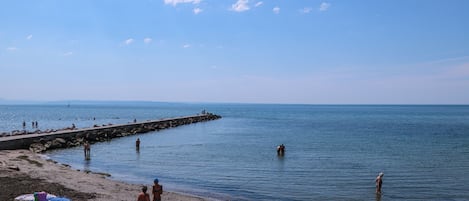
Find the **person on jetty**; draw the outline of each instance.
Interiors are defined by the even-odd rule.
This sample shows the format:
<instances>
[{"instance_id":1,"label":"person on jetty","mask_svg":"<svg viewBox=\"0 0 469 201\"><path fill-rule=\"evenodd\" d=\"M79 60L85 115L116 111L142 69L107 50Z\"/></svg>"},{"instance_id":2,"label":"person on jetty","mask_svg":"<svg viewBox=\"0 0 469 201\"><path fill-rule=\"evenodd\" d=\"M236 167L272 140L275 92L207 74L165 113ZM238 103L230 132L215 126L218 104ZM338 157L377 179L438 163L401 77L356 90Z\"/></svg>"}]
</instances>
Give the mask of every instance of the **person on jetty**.
<instances>
[{"instance_id":1,"label":"person on jetty","mask_svg":"<svg viewBox=\"0 0 469 201\"><path fill-rule=\"evenodd\" d=\"M284 155L285 151L285 147L284 144L280 144L282 145L277 146L277 154L280 155Z\"/></svg>"},{"instance_id":2,"label":"person on jetty","mask_svg":"<svg viewBox=\"0 0 469 201\"><path fill-rule=\"evenodd\" d=\"M90 160L90 144L86 141L85 140L84 147L84 152L85 158L86 160Z\"/></svg>"},{"instance_id":3,"label":"person on jetty","mask_svg":"<svg viewBox=\"0 0 469 201\"><path fill-rule=\"evenodd\" d=\"M150 196L147 192L146 194L147 190L147 187L145 186L142 187L142 191L138 196L137 201L150 201Z\"/></svg>"},{"instance_id":4,"label":"person on jetty","mask_svg":"<svg viewBox=\"0 0 469 201\"><path fill-rule=\"evenodd\" d=\"M152 188L153 198L153 200L151 201L161 201L161 195L163 192L163 186L161 185L159 185L159 181L156 177L156 179L154 179L154 184Z\"/></svg>"},{"instance_id":5,"label":"person on jetty","mask_svg":"<svg viewBox=\"0 0 469 201\"><path fill-rule=\"evenodd\" d=\"M26 122L24 120L22 124L23 129L25 129L26 125Z\"/></svg>"},{"instance_id":6,"label":"person on jetty","mask_svg":"<svg viewBox=\"0 0 469 201\"><path fill-rule=\"evenodd\" d=\"M375 180L376 184L376 192L377 194L381 194L381 191L383 180L382 181L384 174L383 172L380 172L376 178Z\"/></svg>"},{"instance_id":7,"label":"person on jetty","mask_svg":"<svg viewBox=\"0 0 469 201\"><path fill-rule=\"evenodd\" d=\"M140 140L141 139L137 138L136 143L136 149L139 149L140 147Z\"/></svg>"}]
</instances>

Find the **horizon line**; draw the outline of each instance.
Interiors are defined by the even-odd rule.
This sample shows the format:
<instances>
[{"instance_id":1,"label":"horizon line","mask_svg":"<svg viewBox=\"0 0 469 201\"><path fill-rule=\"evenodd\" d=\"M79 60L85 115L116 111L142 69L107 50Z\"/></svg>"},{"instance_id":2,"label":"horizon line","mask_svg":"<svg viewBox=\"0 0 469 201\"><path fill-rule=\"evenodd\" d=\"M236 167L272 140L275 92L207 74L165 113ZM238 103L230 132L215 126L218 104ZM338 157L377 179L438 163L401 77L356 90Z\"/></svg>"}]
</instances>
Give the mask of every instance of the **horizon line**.
<instances>
[{"instance_id":1,"label":"horizon line","mask_svg":"<svg viewBox=\"0 0 469 201\"><path fill-rule=\"evenodd\" d=\"M78 105L83 104L95 104L118 103L143 103L152 104L156 103L177 104L231 104L270 105L329 105L358 106L362 105L363 106L367 105L371 106L375 105L376 106L396 106L400 105L417 106L439 106L464 106L469 105L469 103L299 103L265 102L227 102L205 101L166 101L144 100L22 100L4 99L0 98L0 105L36 105L45 104L52 105L61 103L62 104L70 104L74 103Z\"/></svg>"}]
</instances>

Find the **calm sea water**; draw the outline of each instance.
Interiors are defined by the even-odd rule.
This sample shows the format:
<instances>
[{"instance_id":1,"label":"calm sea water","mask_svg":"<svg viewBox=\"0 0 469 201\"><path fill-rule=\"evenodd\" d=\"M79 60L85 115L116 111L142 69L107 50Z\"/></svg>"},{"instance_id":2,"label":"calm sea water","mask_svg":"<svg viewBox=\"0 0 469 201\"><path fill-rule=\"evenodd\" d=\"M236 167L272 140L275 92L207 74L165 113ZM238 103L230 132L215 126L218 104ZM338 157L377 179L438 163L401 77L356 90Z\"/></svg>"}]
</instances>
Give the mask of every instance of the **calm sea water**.
<instances>
[{"instance_id":1,"label":"calm sea water","mask_svg":"<svg viewBox=\"0 0 469 201\"><path fill-rule=\"evenodd\" d=\"M52 151L45 153L53 159L71 165L75 168L112 173L114 179L150 185L154 177L158 177L166 189L226 200L469 200L469 106L383 106L283 105L217 104L150 104L135 106L125 105L22 106L0 106L0 131L21 129L21 122L38 120L40 129L66 127L74 123L79 127L87 127L94 124L123 123L136 119L143 120L196 114L203 109L224 116L219 120L195 124L144 134L116 139L92 145L91 161L84 161L81 147ZM376 197L374 179L381 170L385 174L382 197ZM277 157L275 147L282 143L286 145L285 157ZM135 140L138 136L142 142L140 152L135 150Z\"/></svg>"}]
</instances>

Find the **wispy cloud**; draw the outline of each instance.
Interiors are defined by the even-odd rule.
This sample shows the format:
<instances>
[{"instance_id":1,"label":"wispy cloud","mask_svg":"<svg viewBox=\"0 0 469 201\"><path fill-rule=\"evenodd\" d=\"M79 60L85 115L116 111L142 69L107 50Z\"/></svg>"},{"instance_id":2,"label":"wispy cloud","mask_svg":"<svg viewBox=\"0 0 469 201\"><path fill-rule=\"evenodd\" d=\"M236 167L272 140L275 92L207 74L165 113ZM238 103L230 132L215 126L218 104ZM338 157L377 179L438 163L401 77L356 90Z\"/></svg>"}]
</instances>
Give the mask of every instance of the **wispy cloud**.
<instances>
[{"instance_id":1,"label":"wispy cloud","mask_svg":"<svg viewBox=\"0 0 469 201\"><path fill-rule=\"evenodd\" d=\"M27 40L31 40L33 36L32 34L28 35L26 38Z\"/></svg>"},{"instance_id":2,"label":"wispy cloud","mask_svg":"<svg viewBox=\"0 0 469 201\"><path fill-rule=\"evenodd\" d=\"M20 49L16 47L7 47L9 48L5 48L9 51L16 51Z\"/></svg>"},{"instance_id":3,"label":"wispy cloud","mask_svg":"<svg viewBox=\"0 0 469 201\"><path fill-rule=\"evenodd\" d=\"M134 41L134 39L132 38L130 38L124 41L125 46L126 45L129 45L133 43Z\"/></svg>"},{"instance_id":4,"label":"wispy cloud","mask_svg":"<svg viewBox=\"0 0 469 201\"><path fill-rule=\"evenodd\" d=\"M196 15L202 12L203 10L199 8L194 8L193 11L195 15L196 13Z\"/></svg>"},{"instance_id":5,"label":"wispy cloud","mask_svg":"<svg viewBox=\"0 0 469 201\"><path fill-rule=\"evenodd\" d=\"M322 2L320 5L319 10L322 11L326 11L330 8L331 4L326 2Z\"/></svg>"},{"instance_id":6,"label":"wispy cloud","mask_svg":"<svg viewBox=\"0 0 469 201\"><path fill-rule=\"evenodd\" d=\"M202 1L200 0L164 0L164 3L167 4L171 4L172 6L176 6L178 4L183 3L187 3L198 4Z\"/></svg>"},{"instance_id":7,"label":"wispy cloud","mask_svg":"<svg viewBox=\"0 0 469 201\"><path fill-rule=\"evenodd\" d=\"M310 7L306 7L300 10L301 13L305 13L306 14L311 12L312 10L312 8Z\"/></svg>"},{"instance_id":8,"label":"wispy cloud","mask_svg":"<svg viewBox=\"0 0 469 201\"><path fill-rule=\"evenodd\" d=\"M146 37L148 38L144 38L144 40L143 40L145 44L148 44L152 42L152 38Z\"/></svg>"},{"instance_id":9,"label":"wispy cloud","mask_svg":"<svg viewBox=\"0 0 469 201\"><path fill-rule=\"evenodd\" d=\"M272 11L276 14L279 14L280 10L281 9L277 6L275 7L274 7Z\"/></svg>"},{"instance_id":10,"label":"wispy cloud","mask_svg":"<svg viewBox=\"0 0 469 201\"><path fill-rule=\"evenodd\" d=\"M67 52L62 55L64 56L70 56L74 53L72 52Z\"/></svg>"},{"instance_id":11,"label":"wispy cloud","mask_svg":"<svg viewBox=\"0 0 469 201\"><path fill-rule=\"evenodd\" d=\"M182 48L188 48L192 46L190 44L186 44L182 46L184 47Z\"/></svg>"},{"instance_id":12,"label":"wispy cloud","mask_svg":"<svg viewBox=\"0 0 469 201\"><path fill-rule=\"evenodd\" d=\"M234 4L232 4L232 6L230 10L237 12L243 12L248 10L251 8L248 5L248 0L239 0Z\"/></svg>"},{"instance_id":13,"label":"wispy cloud","mask_svg":"<svg viewBox=\"0 0 469 201\"><path fill-rule=\"evenodd\" d=\"M258 1L255 5L255 7L258 7L262 5L263 3L261 0L259 3Z\"/></svg>"}]
</instances>

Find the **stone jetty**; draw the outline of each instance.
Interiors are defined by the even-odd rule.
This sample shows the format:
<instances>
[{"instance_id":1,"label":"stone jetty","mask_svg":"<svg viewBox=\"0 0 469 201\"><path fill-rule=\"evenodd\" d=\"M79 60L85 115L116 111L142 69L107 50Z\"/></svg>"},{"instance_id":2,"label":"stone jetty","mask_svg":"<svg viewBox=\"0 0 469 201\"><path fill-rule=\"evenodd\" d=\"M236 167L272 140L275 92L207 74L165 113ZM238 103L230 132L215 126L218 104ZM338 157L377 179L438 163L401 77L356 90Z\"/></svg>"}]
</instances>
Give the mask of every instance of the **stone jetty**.
<instances>
[{"instance_id":1,"label":"stone jetty","mask_svg":"<svg viewBox=\"0 0 469 201\"><path fill-rule=\"evenodd\" d=\"M52 149L72 147L81 145L86 141L91 143L105 141L109 140L113 138L121 137L165 129L193 123L215 120L221 118L221 116L210 113L206 113L190 116L189 116L148 121L114 125L109 125L89 128L65 130L49 133L31 134L0 137L0 150L29 149L37 153Z\"/></svg>"}]
</instances>

